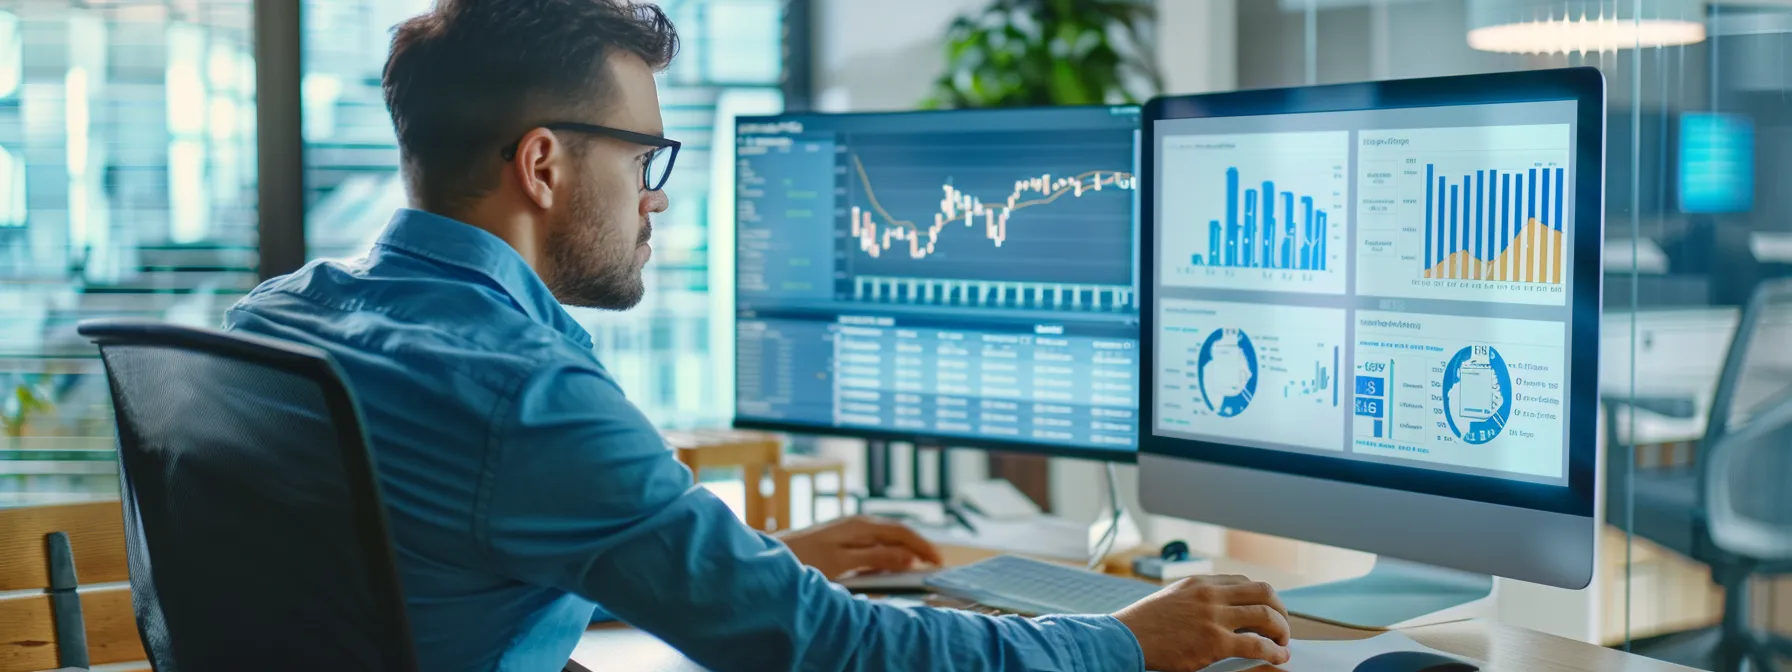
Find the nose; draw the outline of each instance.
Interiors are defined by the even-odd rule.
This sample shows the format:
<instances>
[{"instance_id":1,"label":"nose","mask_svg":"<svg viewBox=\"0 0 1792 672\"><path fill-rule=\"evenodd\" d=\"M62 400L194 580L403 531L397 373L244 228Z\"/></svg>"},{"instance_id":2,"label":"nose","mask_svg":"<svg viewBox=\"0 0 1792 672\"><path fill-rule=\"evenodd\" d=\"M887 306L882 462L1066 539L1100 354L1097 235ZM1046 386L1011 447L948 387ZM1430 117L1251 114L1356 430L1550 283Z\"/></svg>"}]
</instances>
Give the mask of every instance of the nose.
<instances>
[{"instance_id":1,"label":"nose","mask_svg":"<svg viewBox=\"0 0 1792 672\"><path fill-rule=\"evenodd\" d=\"M642 207L642 215L644 216L650 213L660 213L665 211L669 206L669 199L663 190L661 191L647 191L641 203Z\"/></svg>"}]
</instances>

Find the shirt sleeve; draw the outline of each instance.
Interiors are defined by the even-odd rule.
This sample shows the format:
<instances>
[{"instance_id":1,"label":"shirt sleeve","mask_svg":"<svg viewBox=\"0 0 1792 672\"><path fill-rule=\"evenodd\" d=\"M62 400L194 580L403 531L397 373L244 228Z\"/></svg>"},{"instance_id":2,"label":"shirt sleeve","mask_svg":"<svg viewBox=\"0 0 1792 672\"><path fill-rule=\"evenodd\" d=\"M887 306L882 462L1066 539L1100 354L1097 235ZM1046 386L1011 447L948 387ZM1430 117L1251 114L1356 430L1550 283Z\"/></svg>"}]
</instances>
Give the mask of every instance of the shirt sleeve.
<instances>
[{"instance_id":1,"label":"shirt sleeve","mask_svg":"<svg viewBox=\"0 0 1792 672\"><path fill-rule=\"evenodd\" d=\"M895 607L857 598L801 563L779 541L746 528L725 504L695 484L656 431L607 376L594 369L564 368L536 375L514 399L508 424L494 440L475 530L496 567L520 580L561 589L599 603L618 618L662 639L698 663L712 670L1143 670L1142 653L1130 630L1110 616L994 617L940 609Z\"/></svg>"}]
</instances>

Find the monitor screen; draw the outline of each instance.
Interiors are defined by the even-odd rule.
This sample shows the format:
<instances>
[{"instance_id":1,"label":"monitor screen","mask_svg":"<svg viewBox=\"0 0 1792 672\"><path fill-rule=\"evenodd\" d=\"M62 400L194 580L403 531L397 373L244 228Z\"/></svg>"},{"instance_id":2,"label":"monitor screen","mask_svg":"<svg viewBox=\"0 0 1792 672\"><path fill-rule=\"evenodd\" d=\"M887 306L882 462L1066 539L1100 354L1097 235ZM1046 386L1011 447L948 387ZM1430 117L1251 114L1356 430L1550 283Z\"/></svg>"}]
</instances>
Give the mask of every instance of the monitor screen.
<instances>
[{"instance_id":1,"label":"monitor screen","mask_svg":"<svg viewBox=\"0 0 1792 672\"><path fill-rule=\"evenodd\" d=\"M800 114L742 118L737 121L736 426L1047 452L1129 460L1137 440L1138 356L1136 181L1138 110L1131 106L863 114Z\"/></svg>"},{"instance_id":2,"label":"monitor screen","mask_svg":"<svg viewBox=\"0 0 1792 672\"><path fill-rule=\"evenodd\" d=\"M1598 221L1586 233L1576 229L1578 104L1574 99L1524 102L1157 119L1150 130L1155 160L1151 292L1151 433L1157 436L1205 442L1215 450L1296 453L1559 486L1569 483L1568 423L1570 327L1575 315L1574 242L1579 235L1599 236Z\"/></svg>"},{"instance_id":3,"label":"monitor screen","mask_svg":"<svg viewBox=\"0 0 1792 672\"><path fill-rule=\"evenodd\" d=\"M1752 120L1745 115L1687 112L1680 117L1678 194L1681 211L1688 214L1749 212L1753 207L1755 184L1754 132Z\"/></svg>"}]
</instances>

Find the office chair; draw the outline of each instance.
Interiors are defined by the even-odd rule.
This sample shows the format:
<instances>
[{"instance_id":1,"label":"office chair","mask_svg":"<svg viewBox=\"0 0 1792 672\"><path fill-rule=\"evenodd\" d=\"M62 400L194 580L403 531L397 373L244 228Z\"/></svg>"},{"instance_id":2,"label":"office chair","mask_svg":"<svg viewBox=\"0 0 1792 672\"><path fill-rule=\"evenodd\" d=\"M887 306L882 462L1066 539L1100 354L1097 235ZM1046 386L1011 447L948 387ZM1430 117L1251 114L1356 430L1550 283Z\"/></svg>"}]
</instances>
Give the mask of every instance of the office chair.
<instances>
[{"instance_id":1,"label":"office chair","mask_svg":"<svg viewBox=\"0 0 1792 672\"><path fill-rule=\"evenodd\" d=\"M334 361L323 351L273 339L140 321L103 320L81 322L78 333L98 343L116 410L129 570L138 627L154 669L189 671L269 669L416 670L416 660L382 500L358 407Z\"/></svg>"},{"instance_id":2,"label":"office chair","mask_svg":"<svg viewBox=\"0 0 1792 672\"><path fill-rule=\"evenodd\" d=\"M1607 518L1620 528L1711 567L1713 581L1724 589L1723 621L1714 628L1657 636L1634 642L1633 652L1719 672L1739 671L1746 659L1756 671L1777 669L1774 651L1792 655L1792 641L1753 631L1748 624L1750 577L1792 574L1792 497L1783 485L1792 481L1792 351L1784 346L1792 340L1792 279L1761 283L1743 313L1725 361L1709 413L1704 438L1699 441L1691 467L1641 468L1634 464L1636 448L1619 441L1616 407L1627 405L1623 398L1607 397L1608 477Z\"/></svg>"}]
</instances>

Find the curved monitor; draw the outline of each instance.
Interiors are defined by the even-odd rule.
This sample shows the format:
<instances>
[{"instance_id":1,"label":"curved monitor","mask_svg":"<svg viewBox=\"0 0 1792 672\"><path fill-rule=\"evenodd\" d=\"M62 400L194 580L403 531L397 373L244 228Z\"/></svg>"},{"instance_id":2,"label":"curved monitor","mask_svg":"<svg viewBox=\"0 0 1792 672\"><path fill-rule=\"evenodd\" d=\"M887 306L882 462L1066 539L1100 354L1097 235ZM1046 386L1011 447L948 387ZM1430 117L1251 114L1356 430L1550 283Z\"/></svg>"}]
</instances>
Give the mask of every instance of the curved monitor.
<instances>
[{"instance_id":1,"label":"curved monitor","mask_svg":"<svg viewBox=\"0 0 1792 672\"><path fill-rule=\"evenodd\" d=\"M1583 587L1591 580L1595 536L1596 392L1603 200L1604 80L1596 69L1579 68L1162 98L1151 101L1143 114L1142 256L1141 489L1149 511L1562 587Z\"/></svg>"},{"instance_id":2,"label":"curved monitor","mask_svg":"<svg viewBox=\"0 0 1792 672\"><path fill-rule=\"evenodd\" d=\"M1137 177L1138 106L743 116L736 125L736 427L907 441L932 446L967 446L1131 462L1138 424Z\"/></svg>"}]
</instances>

